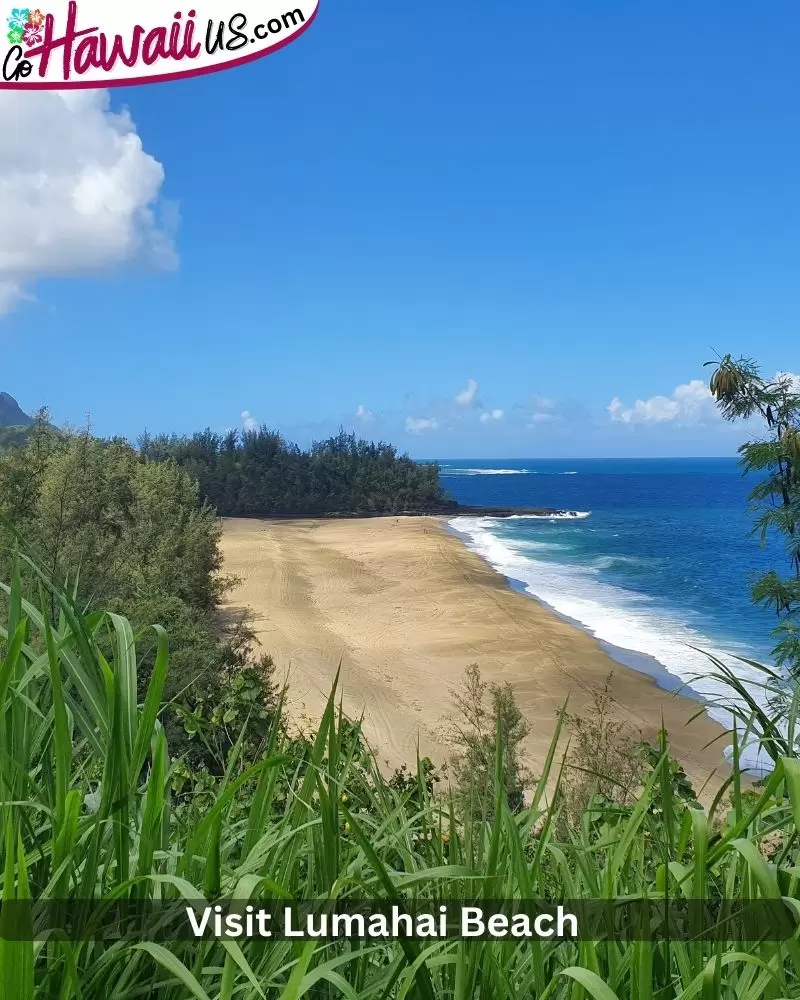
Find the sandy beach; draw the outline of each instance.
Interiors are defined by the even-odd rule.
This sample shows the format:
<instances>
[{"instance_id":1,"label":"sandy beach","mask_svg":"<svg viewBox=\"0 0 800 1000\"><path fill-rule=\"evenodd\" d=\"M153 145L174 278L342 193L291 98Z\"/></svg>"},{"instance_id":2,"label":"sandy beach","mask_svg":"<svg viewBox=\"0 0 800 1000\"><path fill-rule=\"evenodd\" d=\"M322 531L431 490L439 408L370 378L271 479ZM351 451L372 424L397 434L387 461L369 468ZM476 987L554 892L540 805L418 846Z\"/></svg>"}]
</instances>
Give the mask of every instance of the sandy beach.
<instances>
[{"instance_id":1,"label":"sandy beach","mask_svg":"<svg viewBox=\"0 0 800 1000\"><path fill-rule=\"evenodd\" d=\"M722 728L699 712L696 700L663 691L650 676L616 663L590 636L516 590L457 539L436 518L412 517L347 520L265 521L225 518L223 539L224 571L243 580L228 598L230 609L250 608L262 648L273 656L280 676L289 675L290 710L295 718L318 718L340 662L344 710L353 717L364 713L366 736L390 766L414 761L417 747L440 763L448 755L440 727L453 708L452 692L468 664L477 663L486 682L509 682L532 729L527 748L533 772L548 750L558 711L569 695L569 710L576 715L590 710L592 694L613 671L612 693L621 715L648 739L654 739L664 717L674 752L698 789L715 769L724 774Z\"/></svg>"}]
</instances>

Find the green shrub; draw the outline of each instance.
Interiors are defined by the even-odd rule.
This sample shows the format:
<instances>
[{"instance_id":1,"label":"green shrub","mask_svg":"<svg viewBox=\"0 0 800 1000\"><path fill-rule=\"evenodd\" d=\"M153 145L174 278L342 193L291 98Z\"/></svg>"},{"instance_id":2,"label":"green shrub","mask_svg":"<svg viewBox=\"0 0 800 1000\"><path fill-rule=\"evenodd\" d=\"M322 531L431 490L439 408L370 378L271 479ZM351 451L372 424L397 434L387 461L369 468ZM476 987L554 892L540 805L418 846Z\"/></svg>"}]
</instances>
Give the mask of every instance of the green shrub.
<instances>
[{"instance_id":1,"label":"green shrub","mask_svg":"<svg viewBox=\"0 0 800 1000\"><path fill-rule=\"evenodd\" d=\"M495 808L494 776L496 743L498 734L504 748L503 773L505 797L512 812L518 812L523 808L525 791L530 781L530 775L522 760L522 744L529 732L529 726L522 716L510 685L488 684L482 680L478 664L471 664L466 668L460 688L453 692L456 714L447 723L444 735L453 750L449 765L453 776L455 798L458 812L467 822L474 821L481 823L491 821Z\"/></svg>"}]
</instances>

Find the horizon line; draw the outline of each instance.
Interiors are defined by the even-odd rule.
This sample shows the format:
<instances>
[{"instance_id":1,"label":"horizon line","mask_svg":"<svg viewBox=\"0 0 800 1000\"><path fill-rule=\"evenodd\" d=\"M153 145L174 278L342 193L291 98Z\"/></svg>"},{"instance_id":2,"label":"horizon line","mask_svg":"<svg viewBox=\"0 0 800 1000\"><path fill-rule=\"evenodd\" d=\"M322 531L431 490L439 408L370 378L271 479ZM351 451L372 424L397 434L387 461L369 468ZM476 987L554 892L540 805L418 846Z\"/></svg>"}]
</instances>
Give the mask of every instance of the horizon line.
<instances>
[{"instance_id":1,"label":"horizon line","mask_svg":"<svg viewBox=\"0 0 800 1000\"><path fill-rule=\"evenodd\" d=\"M422 458L415 459L421 461L477 461L481 462L498 461L516 462L523 461L562 461L566 462L595 461L654 461L675 460L694 461L739 459L737 455L671 455L667 456L571 456L563 458L547 457L542 456L504 457L481 458L472 456L462 457L446 456Z\"/></svg>"}]
</instances>

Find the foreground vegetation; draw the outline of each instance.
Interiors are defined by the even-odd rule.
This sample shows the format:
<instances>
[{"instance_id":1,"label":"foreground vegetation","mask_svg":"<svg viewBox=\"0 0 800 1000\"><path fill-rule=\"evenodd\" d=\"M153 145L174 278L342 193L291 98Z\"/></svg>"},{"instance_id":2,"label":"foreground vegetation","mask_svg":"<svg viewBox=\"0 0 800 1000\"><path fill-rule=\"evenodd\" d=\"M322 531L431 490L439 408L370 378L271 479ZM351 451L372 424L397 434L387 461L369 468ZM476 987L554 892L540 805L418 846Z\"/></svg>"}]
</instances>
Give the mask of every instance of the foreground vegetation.
<instances>
[{"instance_id":1,"label":"foreground vegetation","mask_svg":"<svg viewBox=\"0 0 800 1000\"><path fill-rule=\"evenodd\" d=\"M215 714L228 712L232 680L263 701L275 700L270 683L271 661L257 652L245 622L219 614L219 601L234 581L221 574L221 524L214 510L201 500L197 482L173 463L146 461L126 440L98 440L89 433L61 433L40 417L32 426L25 444L0 454L0 579L10 579L12 552L18 535L52 579L67 585L81 608L125 613L133 628L141 631L138 694L142 697L156 657L156 642L147 626L156 622L169 630L172 646L171 667L164 698L170 703L162 715L174 753L189 754L187 767L219 770L220 749L188 737L182 717L193 714L196 729ZM33 573L23 565L23 583L34 585ZM265 729L250 725L260 741Z\"/></svg>"},{"instance_id":2,"label":"foreground vegetation","mask_svg":"<svg viewBox=\"0 0 800 1000\"><path fill-rule=\"evenodd\" d=\"M190 783L171 753L161 721L169 661L167 634L156 628L158 650L140 701L136 633L116 612L82 614L72 599L23 557L12 566L0 662L0 865L4 906L14 899L338 899L405 900L660 897L666 892L693 898L797 897L800 817L800 769L794 742L766 742L779 753L774 774L756 791L745 791L737 768L708 809L686 805L673 782L665 743L635 801L623 806L603 797L592 800L575 823L562 824L544 789L559 783L555 744L528 806L510 809L502 752L496 755L492 817L465 823L450 795L433 797L426 770L384 778L366 752L357 727L340 718L333 697L312 741L288 738L276 710L263 751L252 754L235 738L221 775ZM721 945L696 941L468 942L71 941L55 935L39 941L0 940L0 976L6 996L128 1000L135 997L213 1000L314 997L383 998L576 998L778 998L800 996L799 942ZM35 579L35 602L24 595L24 577Z\"/></svg>"}]
</instances>

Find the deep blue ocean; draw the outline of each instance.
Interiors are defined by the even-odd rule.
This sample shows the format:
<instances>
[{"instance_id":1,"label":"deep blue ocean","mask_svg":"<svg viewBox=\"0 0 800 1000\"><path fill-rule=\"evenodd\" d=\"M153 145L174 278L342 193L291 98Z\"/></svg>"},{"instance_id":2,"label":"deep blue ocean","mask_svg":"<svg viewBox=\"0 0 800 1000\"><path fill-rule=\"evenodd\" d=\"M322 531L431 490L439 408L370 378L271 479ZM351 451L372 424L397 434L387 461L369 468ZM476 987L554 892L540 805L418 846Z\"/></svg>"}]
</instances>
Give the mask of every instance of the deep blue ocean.
<instances>
[{"instance_id":1,"label":"deep blue ocean","mask_svg":"<svg viewBox=\"0 0 800 1000\"><path fill-rule=\"evenodd\" d=\"M693 646L720 656L745 678L755 675L735 658L744 656L769 664L775 615L750 603L749 580L769 567L783 568L787 558L776 541L762 548L747 510L747 495L752 484L743 478L735 458L727 459L440 461L443 486L453 498L466 504L569 509L580 516L559 519L454 518L450 523L471 548L522 589L583 626L608 645L655 659L674 680L689 682L697 693L714 697L721 689L705 678L711 670L708 659Z\"/></svg>"}]
</instances>

